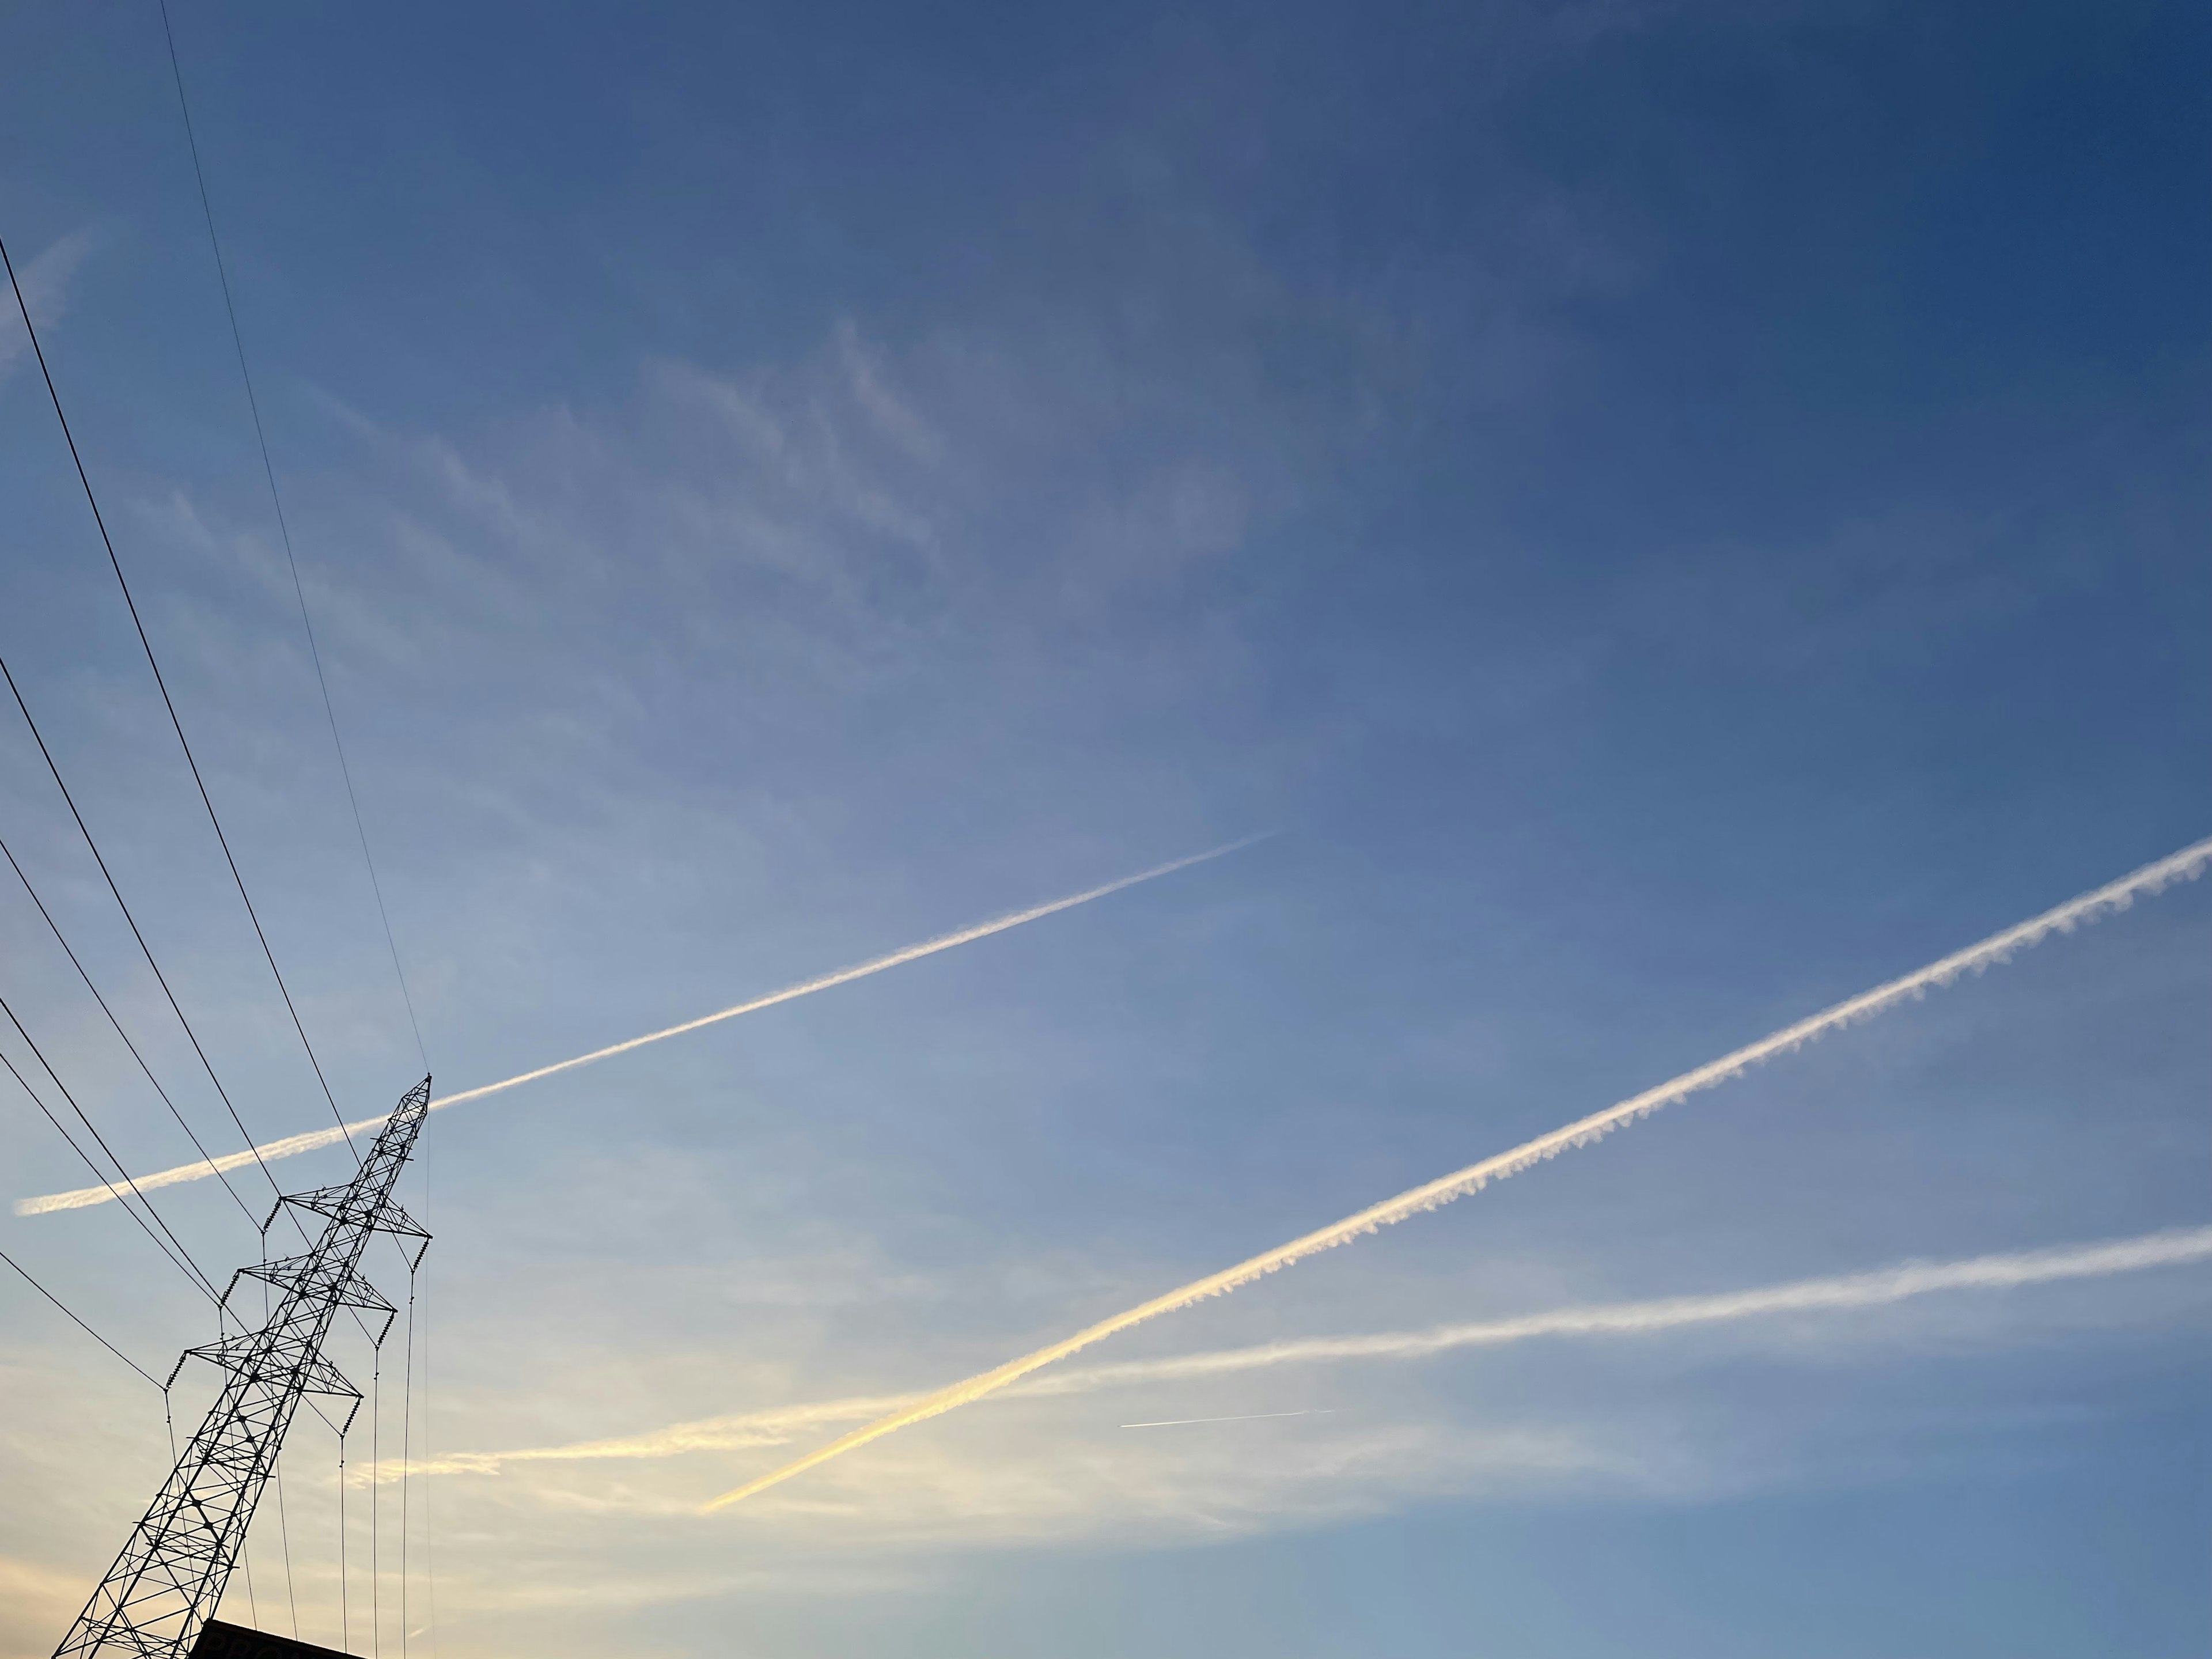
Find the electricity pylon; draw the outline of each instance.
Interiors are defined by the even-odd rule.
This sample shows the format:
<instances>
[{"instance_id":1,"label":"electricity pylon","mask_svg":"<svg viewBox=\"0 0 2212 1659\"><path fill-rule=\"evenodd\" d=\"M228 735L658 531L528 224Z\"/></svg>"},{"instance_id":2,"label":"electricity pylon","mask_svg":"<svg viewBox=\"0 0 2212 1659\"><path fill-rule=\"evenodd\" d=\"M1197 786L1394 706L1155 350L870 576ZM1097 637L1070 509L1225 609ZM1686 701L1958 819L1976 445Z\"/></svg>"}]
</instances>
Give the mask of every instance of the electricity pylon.
<instances>
[{"instance_id":1,"label":"electricity pylon","mask_svg":"<svg viewBox=\"0 0 2212 1659\"><path fill-rule=\"evenodd\" d=\"M243 1268L237 1274L262 1279L282 1293L263 1327L185 1351L184 1357L206 1358L228 1373L222 1391L150 1506L57 1651L55 1656L123 1655L185 1659L219 1603L299 1403L309 1393L350 1400L347 1425L362 1396L321 1354L333 1320L341 1307L381 1314L387 1331L395 1310L362 1276L359 1264L373 1234L381 1231L416 1242L410 1267L418 1263L430 1237L391 1197L428 1109L430 1079L427 1077L401 1100L355 1176L344 1185L281 1197L270 1218L287 1204L325 1218L320 1235L306 1254Z\"/></svg>"}]
</instances>

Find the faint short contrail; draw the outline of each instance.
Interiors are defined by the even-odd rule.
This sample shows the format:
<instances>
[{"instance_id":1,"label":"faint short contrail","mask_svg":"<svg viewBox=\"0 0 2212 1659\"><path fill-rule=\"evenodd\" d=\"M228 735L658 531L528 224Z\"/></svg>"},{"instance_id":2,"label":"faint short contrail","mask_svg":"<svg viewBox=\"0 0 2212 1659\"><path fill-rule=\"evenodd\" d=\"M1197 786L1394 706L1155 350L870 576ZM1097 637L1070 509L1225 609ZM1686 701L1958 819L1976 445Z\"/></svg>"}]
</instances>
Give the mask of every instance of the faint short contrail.
<instances>
[{"instance_id":1,"label":"faint short contrail","mask_svg":"<svg viewBox=\"0 0 2212 1659\"><path fill-rule=\"evenodd\" d=\"M1413 1361L1460 1349L1504 1346L1547 1338L1647 1334L1758 1317L1871 1309L1942 1291L1996 1291L2212 1261L2212 1225L2099 1243L1984 1255L1948 1262L1909 1262L1878 1270L1711 1294L1566 1307L1534 1314L1401 1331L1305 1339L1067 1370L1019 1384L1007 1392L1024 1397L1066 1395L1112 1388L1191 1380L1283 1366L1373 1360ZM496 1453L459 1453L409 1466L416 1474L496 1474L507 1463L647 1458L787 1444L796 1431L874 1418L928 1397L915 1395L834 1401L685 1423L635 1436ZM381 1479L398 1480L400 1466L386 1463Z\"/></svg>"},{"instance_id":2,"label":"faint short contrail","mask_svg":"<svg viewBox=\"0 0 2212 1659\"><path fill-rule=\"evenodd\" d=\"M1271 830L1162 865L1062 898L990 920L791 986L723 1010L492 1083L432 1100L431 1110L474 1100L708 1026L820 992L1030 922L1253 845L1275 833ZM387 1121L380 1116L281 1139L246 1151L172 1168L137 1179L140 1188L152 1188L203 1179L209 1176L331 1146L351 1134L377 1130ZM13 1206L19 1216L89 1206L110 1200L111 1192L96 1187L20 1200Z\"/></svg>"},{"instance_id":3,"label":"faint short contrail","mask_svg":"<svg viewBox=\"0 0 2212 1659\"><path fill-rule=\"evenodd\" d=\"M1171 1426L1181 1426L1300 1417L1314 1414L1330 1414L1330 1408L1309 1408L1297 1411L1228 1415L1183 1419L1170 1419L1121 1424L1119 1427L1125 1430L1138 1430Z\"/></svg>"},{"instance_id":4,"label":"faint short contrail","mask_svg":"<svg viewBox=\"0 0 2212 1659\"><path fill-rule=\"evenodd\" d=\"M2175 882L2196 878L2212 860L2212 838L2208 838L2130 874L1596 1113L1354 1214L1348 1218L1088 1327L1070 1337L930 1395L713 1499L706 1510L719 1510L887 1434L992 1394L1031 1372L1145 1321L1227 1292L1316 1255L1442 1206L1569 1150L1595 1143L1616 1129L1849 1025L1995 964L2047 937L2100 919Z\"/></svg>"}]
</instances>

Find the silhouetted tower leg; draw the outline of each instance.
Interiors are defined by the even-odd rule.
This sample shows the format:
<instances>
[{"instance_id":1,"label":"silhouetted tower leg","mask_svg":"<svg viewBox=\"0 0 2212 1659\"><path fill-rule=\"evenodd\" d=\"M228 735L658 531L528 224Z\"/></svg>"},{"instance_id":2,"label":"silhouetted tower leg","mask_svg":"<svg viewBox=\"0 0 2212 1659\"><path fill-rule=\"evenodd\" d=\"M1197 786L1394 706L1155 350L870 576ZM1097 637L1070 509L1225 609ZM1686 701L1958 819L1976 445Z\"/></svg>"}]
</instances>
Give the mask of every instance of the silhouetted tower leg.
<instances>
[{"instance_id":1,"label":"silhouetted tower leg","mask_svg":"<svg viewBox=\"0 0 2212 1659\"><path fill-rule=\"evenodd\" d=\"M391 1198L428 1109L430 1079L427 1077L402 1099L356 1176L346 1184L283 1197L278 1200L325 1218L320 1235L305 1254L239 1270L274 1285L282 1294L264 1326L185 1352L210 1360L228 1372L224 1386L154 1502L59 1647L55 1656L129 1655L184 1659L219 1603L301 1396L312 1392L346 1398L356 1410L362 1396L321 1354L337 1310L347 1306L383 1314L387 1330L394 1310L359 1272L370 1237L380 1231L417 1241L416 1262L430 1237Z\"/></svg>"}]
</instances>

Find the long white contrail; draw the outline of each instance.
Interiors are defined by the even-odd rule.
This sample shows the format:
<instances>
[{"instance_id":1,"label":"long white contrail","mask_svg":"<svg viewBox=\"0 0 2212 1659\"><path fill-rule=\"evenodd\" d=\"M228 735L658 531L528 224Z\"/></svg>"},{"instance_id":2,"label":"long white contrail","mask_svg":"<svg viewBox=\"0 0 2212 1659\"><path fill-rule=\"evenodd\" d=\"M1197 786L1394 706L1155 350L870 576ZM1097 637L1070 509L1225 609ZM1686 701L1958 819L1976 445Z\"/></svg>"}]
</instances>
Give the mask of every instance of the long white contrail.
<instances>
[{"instance_id":1,"label":"long white contrail","mask_svg":"<svg viewBox=\"0 0 2212 1659\"><path fill-rule=\"evenodd\" d=\"M2212 1225L2092 1243L1990 1255L1947 1262L1913 1261L1872 1271L1713 1294L1573 1306L1528 1315L1409 1330L1297 1340L1070 1370L1025 1382L1008 1392L1024 1396L1073 1395L1118 1387L1192 1380L1284 1366L1362 1361L1415 1361L1455 1350L1506 1346L1540 1339L1656 1334L1696 1326L1773 1316L1873 1309L1943 1291L1996 1291L2212 1261ZM686 1423L635 1436L495 1453L459 1453L409 1466L416 1474L496 1474L507 1463L651 1458L787 1444L795 1431L871 1419L928 1397L916 1395L834 1401ZM398 1480L399 1467L387 1464L381 1479Z\"/></svg>"},{"instance_id":2,"label":"long white contrail","mask_svg":"<svg viewBox=\"0 0 2212 1659\"><path fill-rule=\"evenodd\" d=\"M1275 832L1243 839L1021 911L1000 916L776 991L709 1014L498 1081L434 1099L429 1104L434 1110L483 1097L836 987L1008 930L1253 845ZM355 1134L379 1130L388 1119L380 1116L278 1139L252 1149L139 1176L136 1183L142 1189L169 1186L328 1146ZM20 1200L13 1206L18 1216L84 1207L109 1201L113 1194L106 1188L91 1188Z\"/></svg>"},{"instance_id":3,"label":"long white contrail","mask_svg":"<svg viewBox=\"0 0 2212 1659\"><path fill-rule=\"evenodd\" d=\"M1029 1374L1145 1321L1227 1292L1316 1255L1442 1206L1569 1150L1595 1143L1616 1129L1845 1027L2009 958L2054 933L2063 933L2129 907L2136 898L2199 875L2212 860L2210 837L2134 872L1593 1115L1364 1210L1345 1219L1093 1324L1060 1341L932 1394L713 1499L706 1509L719 1510L889 1433L986 1396Z\"/></svg>"},{"instance_id":4,"label":"long white contrail","mask_svg":"<svg viewBox=\"0 0 2212 1659\"><path fill-rule=\"evenodd\" d=\"M2212 1261L2212 1226L2166 1231L2086 1246L2068 1246L1936 1263L1914 1261L1867 1273L1803 1280L1740 1291L1567 1308L1531 1315L1408 1331L1295 1340L1084 1369L1030 1384L1027 1393L1078 1393L1102 1387L1194 1378L1291 1364L1373 1359L1413 1360L1462 1348L1502 1346L1546 1337L1650 1334L1767 1316L1870 1309L1945 1291L1997 1290Z\"/></svg>"}]
</instances>

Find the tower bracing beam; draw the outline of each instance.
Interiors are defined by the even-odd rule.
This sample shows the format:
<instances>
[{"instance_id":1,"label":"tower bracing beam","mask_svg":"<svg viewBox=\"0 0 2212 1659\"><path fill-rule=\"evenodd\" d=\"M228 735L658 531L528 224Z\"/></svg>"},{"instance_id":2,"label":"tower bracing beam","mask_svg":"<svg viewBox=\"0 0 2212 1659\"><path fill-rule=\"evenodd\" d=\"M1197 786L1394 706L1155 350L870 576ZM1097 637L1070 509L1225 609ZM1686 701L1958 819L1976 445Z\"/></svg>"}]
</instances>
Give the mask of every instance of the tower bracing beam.
<instances>
[{"instance_id":1,"label":"tower bracing beam","mask_svg":"<svg viewBox=\"0 0 2212 1659\"><path fill-rule=\"evenodd\" d=\"M428 1109L430 1079L427 1077L404 1097L353 1179L343 1184L279 1200L324 1222L307 1253L240 1270L277 1291L275 1307L261 1327L186 1351L183 1358L205 1358L226 1373L220 1393L155 1499L57 1650L55 1659L112 1656L185 1659L218 1605L300 1402L310 1392L349 1400L348 1425L362 1396L323 1356L322 1347L340 1307L382 1313L388 1330L392 1308L363 1278L359 1267L371 1237L381 1231L414 1245L410 1264L418 1263L430 1237L394 1202L392 1194Z\"/></svg>"}]
</instances>

